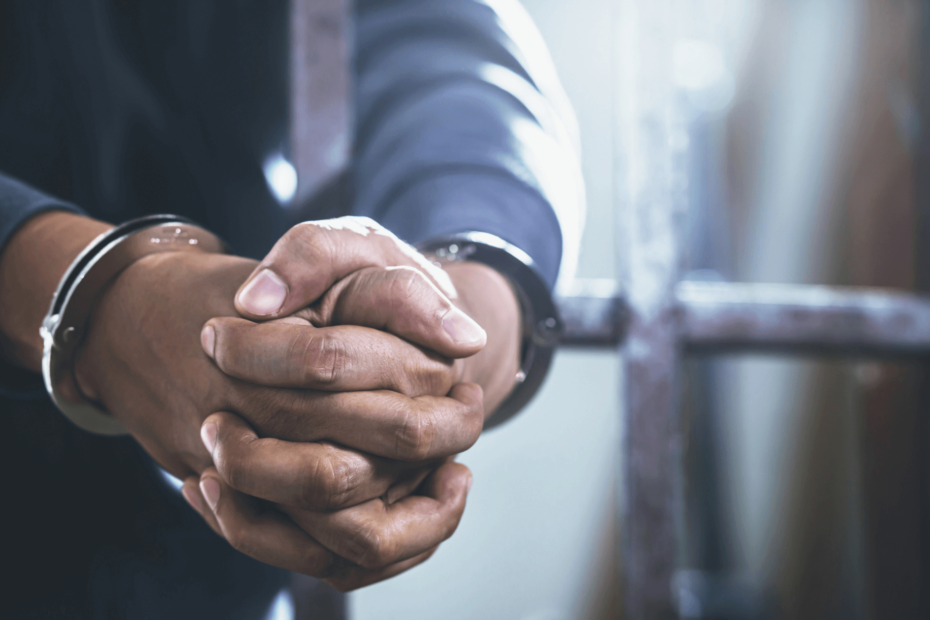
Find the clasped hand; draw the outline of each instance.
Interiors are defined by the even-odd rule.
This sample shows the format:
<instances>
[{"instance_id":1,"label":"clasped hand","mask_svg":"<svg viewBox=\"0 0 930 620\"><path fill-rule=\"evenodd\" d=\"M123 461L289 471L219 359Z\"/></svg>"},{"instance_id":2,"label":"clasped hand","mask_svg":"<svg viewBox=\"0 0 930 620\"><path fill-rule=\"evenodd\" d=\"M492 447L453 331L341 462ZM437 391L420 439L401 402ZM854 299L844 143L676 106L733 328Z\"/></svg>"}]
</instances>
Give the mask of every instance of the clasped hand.
<instances>
[{"instance_id":1,"label":"clasped hand","mask_svg":"<svg viewBox=\"0 0 930 620\"><path fill-rule=\"evenodd\" d=\"M485 418L512 389L517 367L519 320L514 294L499 273L478 264L454 264L444 271L368 219L342 218L298 225L288 232L261 263L233 256L192 253L155 254L137 262L119 276L99 302L74 375L82 391L117 417L164 469L184 480L183 494L210 526L240 551L270 564L321 578L345 591L393 576L427 559L458 525L472 481L469 470L451 459L478 440Z\"/></svg>"}]
</instances>

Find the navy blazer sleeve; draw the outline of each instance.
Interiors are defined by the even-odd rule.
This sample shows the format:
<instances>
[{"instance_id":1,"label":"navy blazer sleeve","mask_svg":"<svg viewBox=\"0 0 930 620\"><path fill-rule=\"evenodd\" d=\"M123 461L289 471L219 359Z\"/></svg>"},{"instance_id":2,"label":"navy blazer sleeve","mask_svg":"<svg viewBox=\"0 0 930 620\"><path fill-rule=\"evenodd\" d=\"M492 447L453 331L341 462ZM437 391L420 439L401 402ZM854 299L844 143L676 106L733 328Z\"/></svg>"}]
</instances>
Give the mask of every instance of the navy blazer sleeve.
<instances>
[{"instance_id":1,"label":"navy blazer sleeve","mask_svg":"<svg viewBox=\"0 0 930 620\"><path fill-rule=\"evenodd\" d=\"M15 179L0 173L0 250L20 226L32 216L50 210L63 210L79 212L76 206L49 196ZM40 398L46 395L41 379L10 365L0 359L0 397L29 398Z\"/></svg>"},{"instance_id":2,"label":"navy blazer sleeve","mask_svg":"<svg viewBox=\"0 0 930 620\"><path fill-rule=\"evenodd\" d=\"M35 215L50 210L64 210L74 212L81 212L76 206L67 202L50 196L16 179L10 177L0 172L0 250L4 247L7 241L26 220Z\"/></svg>"},{"instance_id":3,"label":"navy blazer sleeve","mask_svg":"<svg viewBox=\"0 0 930 620\"><path fill-rule=\"evenodd\" d=\"M371 216L413 244L448 233L477 230L492 233L520 247L533 257L551 286L560 270L572 272L583 215L583 197L573 118L540 37L525 11L513 0L357 0L356 69L356 143L354 156L355 214ZM0 172L0 248L27 218L48 209L78 210L73 204L54 198ZM152 100L165 101L170 88L125 58L106 57L91 68L129 67L135 81L118 80L127 72L103 75L133 94L132 85L147 80L160 85L162 94ZM29 53L49 49L31 61L52 84L54 59L66 56L67 46L60 48L45 40ZM136 205L144 195L131 194L112 201L116 207ZM128 143L105 161L130 161ZM60 127L48 120L46 149ZM96 144L75 143L62 150L77 153ZM70 91L64 89L37 100L43 105ZM131 134L114 130L105 125L108 137ZM100 195L81 194L96 206ZM132 216L105 210L97 216ZM72 175L88 174L88 170L74 168ZM172 140L171 132L159 139ZM104 157L87 158L99 163Z\"/></svg>"},{"instance_id":4,"label":"navy blazer sleeve","mask_svg":"<svg viewBox=\"0 0 930 620\"><path fill-rule=\"evenodd\" d=\"M578 155L575 121L539 33L522 7L514 0L359 0L357 4L356 91L355 213L372 217L412 244L449 233L472 231L489 232L525 250L534 260L551 287L561 268L567 275L573 272L584 215L584 195Z\"/></svg>"}]
</instances>

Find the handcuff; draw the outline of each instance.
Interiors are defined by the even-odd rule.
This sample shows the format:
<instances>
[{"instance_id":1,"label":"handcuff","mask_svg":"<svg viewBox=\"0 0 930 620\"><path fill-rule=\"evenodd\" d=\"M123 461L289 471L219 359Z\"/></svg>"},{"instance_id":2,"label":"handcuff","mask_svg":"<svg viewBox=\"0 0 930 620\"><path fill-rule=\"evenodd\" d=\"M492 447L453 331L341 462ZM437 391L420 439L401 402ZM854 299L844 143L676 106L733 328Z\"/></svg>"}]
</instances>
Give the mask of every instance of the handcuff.
<instances>
[{"instance_id":1,"label":"handcuff","mask_svg":"<svg viewBox=\"0 0 930 620\"><path fill-rule=\"evenodd\" d=\"M183 217L175 215L153 215L132 220L103 233L90 243L73 262L61 280L53 296L49 311L42 323L40 331L43 341L42 373L47 392L57 407L71 422L88 431L104 435L127 435L126 429L112 416L82 394L74 378L73 369L75 358L86 335L91 312L105 288L122 271L143 257L156 253L197 251L211 253L225 253L227 247L218 237Z\"/></svg>"},{"instance_id":2,"label":"handcuff","mask_svg":"<svg viewBox=\"0 0 930 620\"><path fill-rule=\"evenodd\" d=\"M562 330L562 322L548 288L531 257L519 248L492 234L480 232L464 232L431 240L419 245L418 250L435 258L439 263L465 261L477 262L493 268L506 278L519 303L521 315L521 332L520 361L515 388L489 419L486 428L496 426L508 420L526 406L538 391L548 374L555 348Z\"/></svg>"},{"instance_id":3,"label":"handcuff","mask_svg":"<svg viewBox=\"0 0 930 620\"><path fill-rule=\"evenodd\" d=\"M102 435L122 435L128 432L116 419L81 393L73 374L74 361L87 332L90 315L102 292L119 273L143 257L157 253L194 251L225 254L227 247L218 237L183 217L175 215L153 215L132 220L103 233L88 245L73 262L58 285L40 331L43 342L42 374L47 392L60 411L74 424L85 430ZM522 409L535 395L547 375L562 326L558 313L547 286L529 255L491 233L465 232L429 241L417 248L441 261L472 261L491 266L505 277L513 290L521 310L521 331L520 364L515 387L490 420L489 428L506 421Z\"/></svg>"}]
</instances>

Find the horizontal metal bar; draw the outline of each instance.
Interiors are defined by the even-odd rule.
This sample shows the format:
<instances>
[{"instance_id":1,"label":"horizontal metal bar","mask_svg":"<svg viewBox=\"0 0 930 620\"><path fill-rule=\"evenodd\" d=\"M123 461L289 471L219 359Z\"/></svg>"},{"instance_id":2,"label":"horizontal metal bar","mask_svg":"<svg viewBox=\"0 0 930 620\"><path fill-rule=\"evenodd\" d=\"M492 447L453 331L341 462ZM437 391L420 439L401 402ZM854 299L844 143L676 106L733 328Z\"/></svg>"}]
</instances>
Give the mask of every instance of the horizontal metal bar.
<instances>
[{"instance_id":1,"label":"horizontal metal bar","mask_svg":"<svg viewBox=\"0 0 930 620\"><path fill-rule=\"evenodd\" d=\"M724 283L682 282L677 286L678 318L681 344L694 353L749 352L770 352L856 356L930 356L930 298L885 290L835 287ZM579 283L557 299L564 323L563 344L570 346L615 346L623 336L627 313L623 295L602 281L592 285Z\"/></svg>"},{"instance_id":2,"label":"horizontal metal bar","mask_svg":"<svg viewBox=\"0 0 930 620\"><path fill-rule=\"evenodd\" d=\"M774 351L851 355L925 355L930 353L930 298L883 290L833 287L682 282L677 292L681 315L681 325L684 342L691 350L715 351L719 350Z\"/></svg>"},{"instance_id":3,"label":"horizontal metal bar","mask_svg":"<svg viewBox=\"0 0 930 620\"><path fill-rule=\"evenodd\" d=\"M617 282L613 280L586 279L573 281L568 290L561 290L556 300L563 324L561 340L562 344L574 346L617 348L625 331L628 314L626 303L620 294Z\"/></svg>"}]
</instances>

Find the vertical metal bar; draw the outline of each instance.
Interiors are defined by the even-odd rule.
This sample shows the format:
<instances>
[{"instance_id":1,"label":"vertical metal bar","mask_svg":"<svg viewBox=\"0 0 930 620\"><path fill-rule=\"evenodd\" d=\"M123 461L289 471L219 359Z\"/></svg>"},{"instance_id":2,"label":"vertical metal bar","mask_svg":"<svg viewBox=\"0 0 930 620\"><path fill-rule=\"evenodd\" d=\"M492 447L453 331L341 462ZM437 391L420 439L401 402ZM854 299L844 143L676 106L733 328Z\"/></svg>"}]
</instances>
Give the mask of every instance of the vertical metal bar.
<instances>
[{"instance_id":1,"label":"vertical metal bar","mask_svg":"<svg viewBox=\"0 0 930 620\"><path fill-rule=\"evenodd\" d=\"M624 606L628 620L678 617L672 594L672 581L678 561L682 533L681 438L677 401L679 349L674 288L679 278L681 224L686 205L686 127L677 105L670 67L678 4L677 0L628 0L618 3L616 49L617 180L619 272L630 310L627 337L621 349L624 375L621 496L621 560L624 571Z\"/></svg>"},{"instance_id":2,"label":"vertical metal bar","mask_svg":"<svg viewBox=\"0 0 930 620\"><path fill-rule=\"evenodd\" d=\"M917 254L916 261L917 291L926 294L930 293L930 175L930 101L930 11L930 4L921 1L918 5L920 24L918 43L916 91L919 136L915 161L917 225ZM920 536L918 554L922 574L917 576L918 583L930 584L930 449L930 417L925 415L920 417L918 424L918 459L920 487L918 504ZM926 357L919 372L918 402L925 403L930 399L930 364ZM920 608L915 612L926 616L930 610L930 589L924 587L919 602Z\"/></svg>"},{"instance_id":3,"label":"vertical metal bar","mask_svg":"<svg viewBox=\"0 0 930 620\"><path fill-rule=\"evenodd\" d=\"M290 139L291 158L298 174L298 184L294 201L299 204L311 197L347 166L352 140L352 73L351 69L352 17L353 3L349 0L291 0L290 7Z\"/></svg>"}]
</instances>

